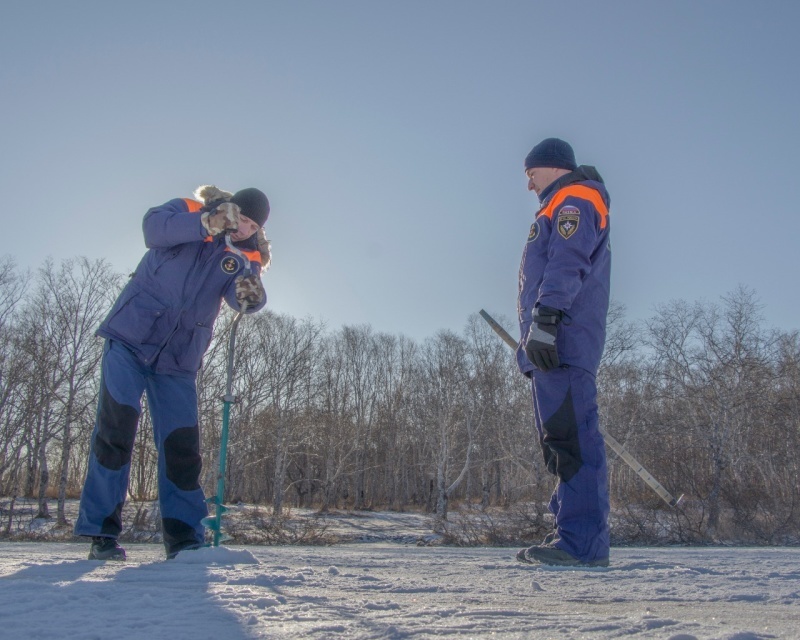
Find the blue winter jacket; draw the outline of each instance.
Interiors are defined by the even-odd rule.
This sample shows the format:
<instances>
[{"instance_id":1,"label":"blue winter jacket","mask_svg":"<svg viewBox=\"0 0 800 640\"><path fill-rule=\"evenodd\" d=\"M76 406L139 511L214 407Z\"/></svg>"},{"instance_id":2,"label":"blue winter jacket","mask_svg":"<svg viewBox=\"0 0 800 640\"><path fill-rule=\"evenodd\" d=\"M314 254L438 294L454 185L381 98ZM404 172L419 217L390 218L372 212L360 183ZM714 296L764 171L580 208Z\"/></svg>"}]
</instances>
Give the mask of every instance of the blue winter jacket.
<instances>
[{"instance_id":1,"label":"blue winter jacket","mask_svg":"<svg viewBox=\"0 0 800 640\"><path fill-rule=\"evenodd\" d=\"M235 278L243 273L244 262L226 247L223 236L209 237L200 220L201 203L186 199L175 199L151 209L144 215L143 230L147 251L109 313L98 329L97 335L123 343L144 363L151 366L160 374L196 375L211 340L214 321L219 313L223 296L232 309L240 310L235 295ZM260 274L260 256L258 251L244 251L253 273ZM256 312L266 304L266 297L259 305L247 309L247 313Z\"/></svg>"},{"instance_id":2,"label":"blue winter jacket","mask_svg":"<svg viewBox=\"0 0 800 640\"><path fill-rule=\"evenodd\" d=\"M593 167L582 166L555 182L543 195L541 207L537 213L523 253L519 276L518 312L521 336L516 356L521 372L529 376L534 367L526 355L524 347L532 321L533 309L539 306L547 306L564 312L563 320L558 327L556 345L561 364L579 367L593 374L597 372L605 344L606 318L609 304L611 256L609 234L610 230L609 197L599 173Z\"/></svg>"}]
</instances>

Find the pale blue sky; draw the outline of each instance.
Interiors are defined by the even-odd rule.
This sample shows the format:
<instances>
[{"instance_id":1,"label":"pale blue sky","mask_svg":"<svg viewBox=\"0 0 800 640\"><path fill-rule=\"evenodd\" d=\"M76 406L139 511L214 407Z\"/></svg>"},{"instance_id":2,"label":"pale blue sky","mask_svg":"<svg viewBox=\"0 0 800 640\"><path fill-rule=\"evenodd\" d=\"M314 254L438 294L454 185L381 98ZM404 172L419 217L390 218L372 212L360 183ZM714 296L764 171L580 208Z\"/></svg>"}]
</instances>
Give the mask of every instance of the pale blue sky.
<instances>
[{"instance_id":1,"label":"pale blue sky","mask_svg":"<svg viewBox=\"0 0 800 640\"><path fill-rule=\"evenodd\" d=\"M612 197L613 297L626 305L631 319L649 317L656 305L674 299L715 300L741 283L756 290L773 325L799 329L800 121L800 3L792 1L415 1L55 2L0 0L0 187L3 210L0 255L11 254L24 266L36 266L45 256L105 258L119 271L132 271L142 254L141 217L148 208L211 182L231 191L255 185L267 193L274 207L266 228L274 244L275 265L264 279L273 310L325 319L330 327L368 322L377 330L425 338L444 328L460 331L469 314L481 308L514 317L518 263L537 202L527 190L521 163L532 146L546 136L570 140L580 163L594 164L604 177Z\"/></svg>"}]
</instances>

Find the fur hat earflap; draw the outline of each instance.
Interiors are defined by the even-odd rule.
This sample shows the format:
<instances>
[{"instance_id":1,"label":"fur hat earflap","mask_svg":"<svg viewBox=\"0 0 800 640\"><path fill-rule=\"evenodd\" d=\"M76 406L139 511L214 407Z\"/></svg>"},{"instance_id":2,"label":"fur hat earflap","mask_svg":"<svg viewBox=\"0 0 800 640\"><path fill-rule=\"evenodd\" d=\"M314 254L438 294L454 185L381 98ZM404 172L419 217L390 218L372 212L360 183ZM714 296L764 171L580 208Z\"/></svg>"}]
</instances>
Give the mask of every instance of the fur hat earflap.
<instances>
[{"instance_id":1,"label":"fur hat earflap","mask_svg":"<svg viewBox=\"0 0 800 640\"><path fill-rule=\"evenodd\" d=\"M194 197L206 204L220 200L229 200L233 195L233 193L225 191L213 185L202 185L196 189L194 193Z\"/></svg>"}]
</instances>

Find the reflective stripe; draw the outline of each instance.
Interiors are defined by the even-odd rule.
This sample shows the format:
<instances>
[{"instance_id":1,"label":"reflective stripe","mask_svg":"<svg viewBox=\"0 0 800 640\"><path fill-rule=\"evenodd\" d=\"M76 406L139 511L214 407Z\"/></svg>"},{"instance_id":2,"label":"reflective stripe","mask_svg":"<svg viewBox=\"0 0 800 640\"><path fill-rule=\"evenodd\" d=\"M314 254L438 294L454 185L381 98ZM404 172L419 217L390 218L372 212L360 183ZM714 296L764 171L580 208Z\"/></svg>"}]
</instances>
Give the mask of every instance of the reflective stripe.
<instances>
[{"instance_id":1,"label":"reflective stripe","mask_svg":"<svg viewBox=\"0 0 800 640\"><path fill-rule=\"evenodd\" d=\"M594 206L601 218L600 224L600 228L604 229L607 225L608 209L602 197L598 191L590 187L583 185L570 185L558 191L548 205L537 216L545 216L551 219L556 208L563 203L566 198L571 197L575 197L589 201Z\"/></svg>"}]
</instances>

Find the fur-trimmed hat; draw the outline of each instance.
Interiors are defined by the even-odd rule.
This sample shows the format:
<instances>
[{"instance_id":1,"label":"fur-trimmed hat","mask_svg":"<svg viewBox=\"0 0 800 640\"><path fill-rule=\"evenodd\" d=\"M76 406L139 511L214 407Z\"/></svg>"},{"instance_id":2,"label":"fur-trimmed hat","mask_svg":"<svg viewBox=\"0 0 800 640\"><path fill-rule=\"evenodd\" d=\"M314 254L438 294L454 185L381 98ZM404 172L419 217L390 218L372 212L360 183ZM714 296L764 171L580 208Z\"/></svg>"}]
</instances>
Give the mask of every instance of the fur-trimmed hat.
<instances>
[{"instance_id":1,"label":"fur-trimmed hat","mask_svg":"<svg viewBox=\"0 0 800 640\"><path fill-rule=\"evenodd\" d=\"M525 159L525 170L533 168L542 167L559 168L574 171L577 167L574 152L571 146L566 142L558 138L547 138L534 147Z\"/></svg>"}]
</instances>

